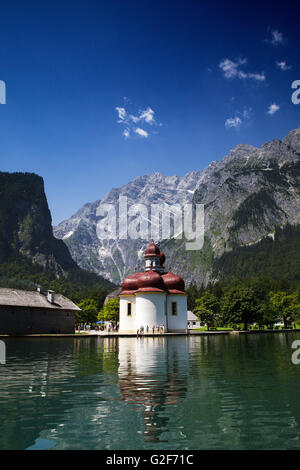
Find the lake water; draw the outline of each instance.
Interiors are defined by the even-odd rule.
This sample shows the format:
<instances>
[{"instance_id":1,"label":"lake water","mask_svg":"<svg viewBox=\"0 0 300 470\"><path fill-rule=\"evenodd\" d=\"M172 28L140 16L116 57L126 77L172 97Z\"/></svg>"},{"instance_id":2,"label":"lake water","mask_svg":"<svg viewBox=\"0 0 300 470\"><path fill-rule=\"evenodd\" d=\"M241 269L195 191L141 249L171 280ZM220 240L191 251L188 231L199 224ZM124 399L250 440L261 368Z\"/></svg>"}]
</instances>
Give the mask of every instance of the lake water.
<instances>
[{"instance_id":1,"label":"lake water","mask_svg":"<svg viewBox=\"0 0 300 470\"><path fill-rule=\"evenodd\" d=\"M293 365L291 361L293 340L300 339L300 333L278 333L278 334L141 338L5 338L7 356L5 365L0 365L0 449L168 449L300 449L300 365Z\"/></svg>"}]
</instances>

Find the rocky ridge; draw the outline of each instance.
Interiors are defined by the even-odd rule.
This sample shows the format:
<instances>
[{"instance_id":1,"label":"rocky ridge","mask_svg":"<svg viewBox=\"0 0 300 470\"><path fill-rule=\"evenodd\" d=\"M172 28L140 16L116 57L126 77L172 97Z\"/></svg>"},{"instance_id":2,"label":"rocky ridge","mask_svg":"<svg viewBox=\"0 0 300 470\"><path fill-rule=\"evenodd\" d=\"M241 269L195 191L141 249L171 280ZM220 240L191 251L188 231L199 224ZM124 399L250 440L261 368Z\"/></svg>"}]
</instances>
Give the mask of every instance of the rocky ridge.
<instances>
[{"instance_id":1,"label":"rocky ridge","mask_svg":"<svg viewBox=\"0 0 300 470\"><path fill-rule=\"evenodd\" d=\"M238 247L256 244L266 236L273 237L276 227L283 227L288 224L295 225L300 224L300 128L291 131L282 141L276 139L263 145L259 148L244 144L239 145L220 161L214 161L202 171L195 171L182 177L172 176L165 176L159 173L139 177L121 188L113 189L102 199L85 205L74 215L54 228L54 233L57 238L63 239L68 246L73 258L80 266L95 272L117 283L130 273L140 268L143 251L149 239L128 240L100 240L97 234L97 224L100 218L96 215L100 206L107 203L117 204L120 196L127 196L129 205L143 202L150 209L151 204L163 203L184 205L188 203L205 205L205 241L203 249L198 252L185 250L185 241L173 239L162 241L162 246L167 256L168 268L184 277L187 282L208 282L212 277L213 260Z\"/></svg>"}]
</instances>

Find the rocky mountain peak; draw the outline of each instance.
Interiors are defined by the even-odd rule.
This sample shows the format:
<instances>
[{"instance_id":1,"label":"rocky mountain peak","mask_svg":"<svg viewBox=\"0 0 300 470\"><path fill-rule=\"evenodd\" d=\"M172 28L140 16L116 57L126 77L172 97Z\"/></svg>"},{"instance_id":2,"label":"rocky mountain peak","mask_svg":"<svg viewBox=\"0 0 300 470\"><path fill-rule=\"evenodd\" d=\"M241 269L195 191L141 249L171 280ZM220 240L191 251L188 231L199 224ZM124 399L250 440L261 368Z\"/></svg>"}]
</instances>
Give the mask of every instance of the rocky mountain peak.
<instances>
[{"instance_id":1,"label":"rocky mountain peak","mask_svg":"<svg viewBox=\"0 0 300 470\"><path fill-rule=\"evenodd\" d=\"M122 187L113 189L101 199L85 206L69 219L58 225L54 230L56 237L64 239L71 251L73 258L83 267L94 271L115 282L120 282L126 275L136 270L140 262L140 255L148 240L99 240L97 236L97 208L106 202L117 203L120 195L128 196L128 204L141 203L146 205L150 214L150 205L164 202L170 205L175 204L200 203L205 205L205 233L206 241L203 254L187 254L181 241L169 240L165 242L169 268L175 269L188 281L209 279L212 259L232 250L234 246L245 246L256 243L270 233L274 232L276 226L283 226L288 223L295 224L300 223L300 128L294 130L282 141L276 139L263 145L259 148L244 143L236 146L220 161L214 161L203 170L193 171L182 177L174 176L165 176L158 172L151 175L140 176Z\"/></svg>"},{"instance_id":2,"label":"rocky mountain peak","mask_svg":"<svg viewBox=\"0 0 300 470\"><path fill-rule=\"evenodd\" d=\"M230 149L229 156L229 157L236 158L248 156L250 154L251 154L257 150L257 148L247 144L239 144L231 150Z\"/></svg>"},{"instance_id":3,"label":"rocky mountain peak","mask_svg":"<svg viewBox=\"0 0 300 470\"><path fill-rule=\"evenodd\" d=\"M283 143L294 150L295 152L300 153L300 128L298 128L293 130L283 139Z\"/></svg>"}]
</instances>

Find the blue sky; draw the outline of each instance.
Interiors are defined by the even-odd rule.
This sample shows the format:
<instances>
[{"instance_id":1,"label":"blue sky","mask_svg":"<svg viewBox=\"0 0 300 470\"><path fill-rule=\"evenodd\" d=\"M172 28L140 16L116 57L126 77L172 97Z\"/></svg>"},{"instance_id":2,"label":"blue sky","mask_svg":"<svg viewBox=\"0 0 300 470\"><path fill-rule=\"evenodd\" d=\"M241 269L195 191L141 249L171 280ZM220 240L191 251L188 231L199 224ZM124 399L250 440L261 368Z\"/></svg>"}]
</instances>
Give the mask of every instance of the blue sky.
<instances>
[{"instance_id":1,"label":"blue sky","mask_svg":"<svg viewBox=\"0 0 300 470\"><path fill-rule=\"evenodd\" d=\"M111 187L118 187L138 176L159 171L167 175L183 175L190 171L202 169L213 160L219 160L240 142L258 146L274 138L282 138L292 129L300 126L300 106L291 103L292 81L300 79L299 46L300 42L299 25L300 6L294 1L276 2L163 0L148 2L127 0L62 2L12 2L1 5L0 26L0 79L6 83L6 105L0 105L0 170L35 172L44 177L47 197L55 224L69 217L85 203L101 198Z\"/></svg>"}]
</instances>

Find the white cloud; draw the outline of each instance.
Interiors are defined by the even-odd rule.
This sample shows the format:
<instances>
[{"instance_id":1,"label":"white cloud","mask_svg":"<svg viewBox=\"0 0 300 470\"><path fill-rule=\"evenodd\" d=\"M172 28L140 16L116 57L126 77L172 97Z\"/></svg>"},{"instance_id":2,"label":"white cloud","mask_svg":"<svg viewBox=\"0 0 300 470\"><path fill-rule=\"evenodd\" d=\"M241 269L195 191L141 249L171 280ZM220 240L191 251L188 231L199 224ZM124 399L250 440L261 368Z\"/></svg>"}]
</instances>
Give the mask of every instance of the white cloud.
<instances>
[{"instance_id":1,"label":"white cloud","mask_svg":"<svg viewBox=\"0 0 300 470\"><path fill-rule=\"evenodd\" d=\"M270 43L276 46L282 44L284 44L285 40L283 37L283 34L277 30L275 30L271 32L271 39L268 41L272 42Z\"/></svg>"},{"instance_id":2,"label":"white cloud","mask_svg":"<svg viewBox=\"0 0 300 470\"><path fill-rule=\"evenodd\" d=\"M275 114L278 110L279 112L280 106L274 103L270 105L268 109L267 114L271 115Z\"/></svg>"},{"instance_id":3,"label":"white cloud","mask_svg":"<svg viewBox=\"0 0 300 470\"><path fill-rule=\"evenodd\" d=\"M149 130L145 130L144 127L151 126L162 126L161 123L156 121L154 117L155 111L149 106L131 114L129 112L133 106L131 106L131 101L126 97L124 97L124 103L127 108L119 106L115 108L118 114L118 118L117 122L124 126L123 135L126 139L133 137L133 134L137 134L141 137L145 138L149 137L150 133ZM135 127L138 122L143 128L139 127Z\"/></svg>"},{"instance_id":4,"label":"white cloud","mask_svg":"<svg viewBox=\"0 0 300 470\"><path fill-rule=\"evenodd\" d=\"M148 123L149 124L154 124L155 122L154 116L154 112L149 106L147 109L143 110L140 111L138 116L132 115L130 115L130 119L135 123L139 122L140 121L144 121Z\"/></svg>"},{"instance_id":5,"label":"white cloud","mask_svg":"<svg viewBox=\"0 0 300 470\"><path fill-rule=\"evenodd\" d=\"M292 69L292 68L291 64L290 66L287 66L286 61L278 61L280 62L276 62L276 64L282 71L286 71Z\"/></svg>"},{"instance_id":6,"label":"white cloud","mask_svg":"<svg viewBox=\"0 0 300 470\"><path fill-rule=\"evenodd\" d=\"M233 118L228 118L225 122L225 127L228 128L239 128L241 126L242 122L241 118L237 116Z\"/></svg>"},{"instance_id":7,"label":"white cloud","mask_svg":"<svg viewBox=\"0 0 300 470\"><path fill-rule=\"evenodd\" d=\"M248 62L247 61L246 59L239 59L237 63L229 59L224 59L224 60L220 62L219 66L222 70L224 72L224 76L227 78L245 78L241 75L244 73L239 70L240 65L241 66Z\"/></svg>"},{"instance_id":8,"label":"white cloud","mask_svg":"<svg viewBox=\"0 0 300 470\"><path fill-rule=\"evenodd\" d=\"M264 81L266 80L266 76L264 72L260 73L248 73L246 78L251 78L257 81Z\"/></svg>"},{"instance_id":9,"label":"white cloud","mask_svg":"<svg viewBox=\"0 0 300 470\"><path fill-rule=\"evenodd\" d=\"M155 122L154 117L154 112L149 106L147 109L141 112L140 117L141 121L143 118L147 123L151 123Z\"/></svg>"},{"instance_id":10,"label":"white cloud","mask_svg":"<svg viewBox=\"0 0 300 470\"><path fill-rule=\"evenodd\" d=\"M242 113L243 118L248 120L249 119L250 119L253 113L252 112L252 108L247 108L245 107Z\"/></svg>"},{"instance_id":11,"label":"white cloud","mask_svg":"<svg viewBox=\"0 0 300 470\"><path fill-rule=\"evenodd\" d=\"M227 58L220 62L219 67L224 72L224 77L228 79L232 78L245 79L252 79L256 81L265 81L266 77L264 72L260 73L249 73L241 70L241 66L247 64L247 58L240 59L236 62L232 60Z\"/></svg>"},{"instance_id":12,"label":"white cloud","mask_svg":"<svg viewBox=\"0 0 300 470\"><path fill-rule=\"evenodd\" d=\"M235 112L235 116L233 117L228 118L225 122L225 127L228 128L232 128L239 129L245 122L250 120L253 114L252 109L253 108L249 108L245 107L242 111L237 111Z\"/></svg>"},{"instance_id":13,"label":"white cloud","mask_svg":"<svg viewBox=\"0 0 300 470\"><path fill-rule=\"evenodd\" d=\"M135 134L136 133L142 137L147 138L149 136L148 132L140 128L136 128L135 130Z\"/></svg>"},{"instance_id":14,"label":"white cloud","mask_svg":"<svg viewBox=\"0 0 300 470\"><path fill-rule=\"evenodd\" d=\"M135 123L136 123L141 119L137 116L131 115L129 116L131 120Z\"/></svg>"},{"instance_id":15,"label":"white cloud","mask_svg":"<svg viewBox=\"0 0 300 470\"><path fill-rule=\"evenodd\" d=\"M126 112L125 108L121 107L116 107L115 110L117 111L120 121L117 122L123 122L125 120L127 112L126 114Z\"/></svg>"}]
</instances>

